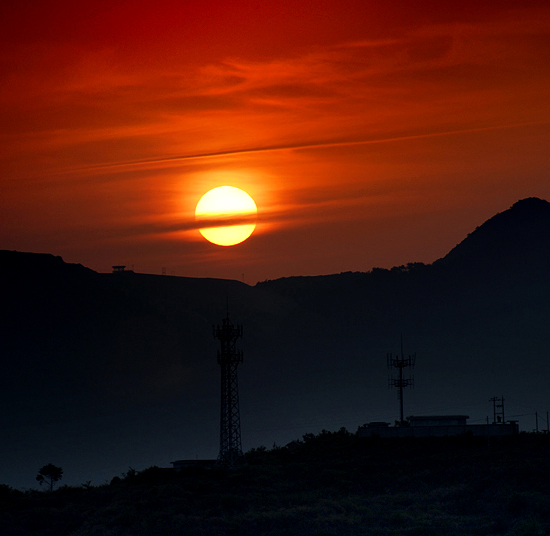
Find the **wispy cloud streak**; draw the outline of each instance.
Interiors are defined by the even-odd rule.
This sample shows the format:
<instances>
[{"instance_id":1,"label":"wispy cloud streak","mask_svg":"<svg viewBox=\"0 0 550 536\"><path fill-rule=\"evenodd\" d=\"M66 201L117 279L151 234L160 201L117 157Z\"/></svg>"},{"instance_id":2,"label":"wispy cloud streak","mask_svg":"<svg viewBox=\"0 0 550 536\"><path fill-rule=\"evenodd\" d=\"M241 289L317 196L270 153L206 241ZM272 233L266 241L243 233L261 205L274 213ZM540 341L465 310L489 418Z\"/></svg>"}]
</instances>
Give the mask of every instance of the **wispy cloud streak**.
<instances>
[{"instance_id":1,"label":"wispy cloud streak","mask_svg":"<svg viewBox=\"0 0 550 536\"><path fill-rule=\"evenodd\" d=\"M288 151L331 148L336 147L349 147L365 145L381 144L459 135L497 130L513 129L528 126L546 125L550 124L550 119L546 121L534 121L455 130L425 133L403 136L397 136L388 138L342 141L322 141L248 148L208 153L182 155L152 159L100 164L81 169L106 169L126 167L138 167L144 165L169 163L190 160L215 159L222 157L244 155L258 153L269 153L283 151Z\"/></svg>"}]
</instances>

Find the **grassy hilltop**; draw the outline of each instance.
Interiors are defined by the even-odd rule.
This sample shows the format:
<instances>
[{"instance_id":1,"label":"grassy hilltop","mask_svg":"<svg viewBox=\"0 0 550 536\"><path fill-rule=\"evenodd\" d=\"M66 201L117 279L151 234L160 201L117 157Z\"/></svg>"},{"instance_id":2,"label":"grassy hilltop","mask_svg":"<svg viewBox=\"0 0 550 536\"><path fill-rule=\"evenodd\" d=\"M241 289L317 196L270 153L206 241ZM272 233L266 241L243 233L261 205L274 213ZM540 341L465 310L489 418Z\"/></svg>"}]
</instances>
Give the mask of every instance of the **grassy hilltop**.
<instances>
[{"instance_id":1,"label":"grassy hilltop","mask_svg":"<svg viewBox=\"0 0 550 536\"><path fill-rule=\"evenodd\" d=\"M252 535L340 535L406 536L483 535L534 536L550 534L550 436L527 434L491 441L473 437L388 440L377 438L359 438L343 429L338 432L307 435L289 448L255 449L247 453L248 465L236 471L190 468L179 473L154 467L138 472L132 470L102 486L62 487L51 492L35 491L19 492L4 485L0 490L0 525L4 536L167 536L200 534L205 536Z\"/></svg>"}]
</instances>

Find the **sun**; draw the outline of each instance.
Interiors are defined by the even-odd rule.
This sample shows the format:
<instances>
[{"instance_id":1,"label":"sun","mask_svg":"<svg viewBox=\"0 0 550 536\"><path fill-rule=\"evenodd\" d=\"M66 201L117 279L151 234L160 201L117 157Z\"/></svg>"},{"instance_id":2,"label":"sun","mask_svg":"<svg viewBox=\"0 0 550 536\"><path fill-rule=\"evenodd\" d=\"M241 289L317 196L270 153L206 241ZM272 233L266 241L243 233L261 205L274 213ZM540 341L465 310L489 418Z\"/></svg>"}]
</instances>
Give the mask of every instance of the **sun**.
<instances>
[{"instance_id":1,"label":"sun","mask_svg":"<svg viewBox=\"0 0 550 536\"><path fill-rule=\"evenodd\" d=\"M222 246L230 246L238 244L246 240L255 231L256 223L257 208L253 199L244 191L238 188L230 186L220 186L209 191L200 198L195 210L195 217L198 222L205 224L199 230L203 237L211 243Z\"/></svg>"}]
</instances>

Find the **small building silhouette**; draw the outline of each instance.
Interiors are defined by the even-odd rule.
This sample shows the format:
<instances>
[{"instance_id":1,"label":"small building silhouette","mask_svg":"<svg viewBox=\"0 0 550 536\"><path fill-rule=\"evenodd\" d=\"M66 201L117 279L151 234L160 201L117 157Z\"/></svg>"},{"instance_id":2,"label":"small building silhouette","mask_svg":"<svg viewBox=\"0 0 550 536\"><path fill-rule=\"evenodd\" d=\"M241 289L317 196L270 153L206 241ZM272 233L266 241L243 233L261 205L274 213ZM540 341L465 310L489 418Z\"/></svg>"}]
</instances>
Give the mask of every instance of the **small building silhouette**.
<instances>
[{"instance_id":1,"label":"small building silhouette","mask_svg":"<svg viewBox=\"0 0 550 536\"><path fill-rule=\"evenodd\" d=\"M189 459L187 460L178 460L171 462L174 470L177 471L193 467L198 467L209 468L215 465L216 460L212 459Z\"/></svg>"},{"instance_id":2,"label":"small building silhouette","mask_svg":"<svg viewBox=\"0 0 550 536\"><path fill-rule=\"evenodd\" d=\"M511 421L494 424L467 424L468 415L443 415L441 416L409 416L404 425L390 426L390 423L377 421L368 423L358 428L357 435L361 437L369 437L376 436L385 438L402 437L443 437L448 436L471 435L479 437L499 437L515 435L519 433L519 427L517 421Z\"/></svg>"},{"instance_id":3,"label":"small building silhouette","mask_svg":"<svg viewBox=\"0 0 550 536\"><path fill-rule=\"evenodd\" d=\"M441 416L410 416L408 420L410 427L429 426L463 426L467 424L467 420L470 416L462 415L445 415Z\"/></svg>"},{"instance_id":4,"label":"small building silhouette","mask_svg":"<svg viewBox=\"0 0 550 536\"><path fill-rule=\"evenodd\" d=\"M135 270L131 269L126 270L126 265L115 265L113 266L112 267L112 273L115 274L133 274Z\"/></svg>"}]
</instances>

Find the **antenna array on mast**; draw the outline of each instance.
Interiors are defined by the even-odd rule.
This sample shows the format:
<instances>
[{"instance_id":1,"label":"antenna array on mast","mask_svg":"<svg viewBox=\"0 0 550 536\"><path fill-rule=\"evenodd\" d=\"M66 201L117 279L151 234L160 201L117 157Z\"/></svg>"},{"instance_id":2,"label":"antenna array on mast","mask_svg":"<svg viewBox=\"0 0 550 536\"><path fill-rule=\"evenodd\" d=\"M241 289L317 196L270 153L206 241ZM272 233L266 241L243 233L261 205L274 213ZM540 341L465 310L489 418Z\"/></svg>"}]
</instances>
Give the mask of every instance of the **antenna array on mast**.
<instances>
[{"instance_id":1,"label":"antenna array on mast","mask_svg":"<svg viewBox=\"0 0 550 536\"><path fill-rule=\"evenodd\" d=\"M394 356L390 353L387 354L387 366L389 370L397 369L398 373L398 377L394 379L393 375L388 378L388 388L394 387L398 389L397 394L400 405L400 419L399 423L401 426L405 425L403 395L403 389L407 387L414 387L414 376L409 376L408 378L404 378L403 371L406 368L414 369L416 358L416 354L409 355L406 359L404 356L403 347L403 340L401 336L401 354Z\"/></svg>"}]
</instances>

